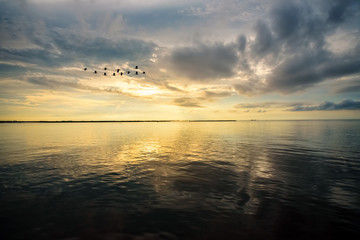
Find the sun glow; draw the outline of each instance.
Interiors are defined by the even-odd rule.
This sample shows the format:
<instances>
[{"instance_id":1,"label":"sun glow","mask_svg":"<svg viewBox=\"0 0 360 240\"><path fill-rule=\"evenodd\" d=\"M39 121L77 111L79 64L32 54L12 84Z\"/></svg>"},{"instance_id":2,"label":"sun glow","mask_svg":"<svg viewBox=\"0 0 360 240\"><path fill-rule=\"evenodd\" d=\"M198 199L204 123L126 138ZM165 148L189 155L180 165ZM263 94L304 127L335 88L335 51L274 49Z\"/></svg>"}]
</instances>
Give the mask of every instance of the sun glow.
<instances>
[{"instance_id":1,"label":"sun glow","mask_svg":"<svg viewBox=\"0 0 360 240\"><path fill-rule=\"evenodd\" d=\"M156 88L150 87L143 87L139 89L134 91L134 94L140 96L148 96L158 94L160 93L160 90Z\"/></svg>"}]
</instances>

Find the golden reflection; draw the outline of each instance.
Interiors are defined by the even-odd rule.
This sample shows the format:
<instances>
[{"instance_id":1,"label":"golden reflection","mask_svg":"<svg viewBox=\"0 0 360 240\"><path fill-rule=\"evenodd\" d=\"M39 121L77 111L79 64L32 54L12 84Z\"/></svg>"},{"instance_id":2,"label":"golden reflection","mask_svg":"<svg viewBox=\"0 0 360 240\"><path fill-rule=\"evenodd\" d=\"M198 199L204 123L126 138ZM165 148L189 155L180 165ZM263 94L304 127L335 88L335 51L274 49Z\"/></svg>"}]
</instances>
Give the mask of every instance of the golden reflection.
<instances>
[{"instance_id":1,"label":"golden reflection","mask_svg":"<svg viewBox=\"0 0 360 240\"><path fill-rule=\"evenodd\" d=\"M166 141L162 142L155 140L151 138L139 140L123 147L121 151L119 151L114 159L115 163L118 167L118 169L127 172L127 169L132 169L127 176L131 179L137 179L144 182L144 183L152 185L153 188L157 193L169 191L169 182L168 177L175 173L168 168L167 161L169 158L169 149L166 145ZM137 172L140 175L136 175Z\"/></svg>"},{"instance_id":2,"label":"golden reflection","mask_svg":"<svg viewBox=\"0 0 360 240\"><path fill-rule=\"evenodd\" d=\"M140 140L125 146L123 146L123 150L119 151L116 157L116 160L119 161L123 162L127 164L135 163L137 164L142 161L147 161L155 156L155 155L160 153L161 149L160 150L161 146L160 143L155 141L151 139L147 140Z\"/></svg>"},{"instance_id":3,"label":"golden reflection","mask_svg":"<svg viewBox=\"0 0 360 240\"><path fill-rule=\"evenodd\" d=\"M190 133L195 130L193 124L175 123L163 123L161 129L157 129L155 123L152 128L148 128L144 134L145 137L141 137L130 143L122 146L117 152L110 165L116 166L116 170L126 172L128 168L132 170L127 176L132 179L136 179L152 186L155 191L162 195L172 194L177 191L173 187L173 181L180 176L184 177L179 168L173 167L182 162L188 162L205 160L199 153L207 151L205 145L201 143L202 137L200 134L196 135ZM135 172L139 173L136 176Z\"/></svg>"},{"instance_id":4,"label":"golden reflection","mask_svg":"<svg viewBox=\"0 0 360 240\"><path fill-rule=\"evenodd\" d=\"M98 175L112 173L116 173L125 177L149 184L161 195L177 194L178 190L173 184L177 181L193 182L197 175L211 174L213 170L207 163L212 162L225 162L230 165L219 166L219 170L228 169L232 172L238 172L249 171L249 180L259 178L267 179L274 178L275 170L272 165L267 151L255 151L257 142L247 141L250 136L257 135L263 128L261 123L244 122L227 124L209 123L181 123L172 122L159 124L155 123L105 124L78 123L66 124L27 124L19 125L18 132L32 149L39 149L39 154L45 155L45 151L55 154L65 154L75 160L58 161L51 163L70 174L73 179L87 171L95 171ZM71 172L66 164L83 166ZM267 122L267 129L273 130L279 133L278 128L272 128ZM190 169L196 174L191 176L185 173ZM282 130L287 125L283 123ZM77 149L72 149L75 144ZM221 131L217 130L221 125ZM42 148L44 144L48 148ZM57 153L56 149L60 149Z\"/></svg>"}]
</instances>

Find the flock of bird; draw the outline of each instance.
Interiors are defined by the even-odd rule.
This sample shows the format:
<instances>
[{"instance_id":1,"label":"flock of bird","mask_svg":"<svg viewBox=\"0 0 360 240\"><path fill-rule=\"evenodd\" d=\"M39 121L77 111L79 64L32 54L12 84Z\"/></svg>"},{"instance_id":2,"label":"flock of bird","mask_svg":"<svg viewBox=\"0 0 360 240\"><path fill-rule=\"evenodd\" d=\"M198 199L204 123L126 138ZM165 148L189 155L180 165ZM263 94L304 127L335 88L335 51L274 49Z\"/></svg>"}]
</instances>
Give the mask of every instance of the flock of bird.
<instances>
[{"instance_id":1,"label":"flock of bird","mask_svg":"<svg viewBox=\"0 0 360 240\"><path fill-rule=\"evenodd\" d=\"M112 73L112 76L116 76L116 74L117 72L119 75L120 73L120 77L121 76L127 73L128 75L132 72L130 71L125 71L123 72L119 70L121 69L117 69L116 68L116 73L115 72ZM138 66L135 66L135 75L138 75L142 72L139 72L139 70ZM94 70L94 74L96 74L99 72L96 70ZM107 76L107 72L104 72L103 75L106 76ZM106 66L104 69L104 71L107 71L108 70ZM84 70L85 71L89 70L85 67ZM142 74L145 74L145 71L143 71Z\"/></svg>"}]
</instances>

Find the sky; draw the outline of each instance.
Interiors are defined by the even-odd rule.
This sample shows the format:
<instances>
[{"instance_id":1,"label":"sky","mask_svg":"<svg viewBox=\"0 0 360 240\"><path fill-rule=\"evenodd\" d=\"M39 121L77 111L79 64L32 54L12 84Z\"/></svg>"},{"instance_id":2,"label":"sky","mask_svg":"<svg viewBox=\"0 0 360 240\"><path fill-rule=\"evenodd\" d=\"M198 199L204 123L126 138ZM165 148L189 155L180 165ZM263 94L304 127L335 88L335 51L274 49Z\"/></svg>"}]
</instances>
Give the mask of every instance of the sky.
<instances>
[{"instance_id":1,"label":"sky","mask_svg":"<svg viewBox=\"0 0 360 240\"><path fill-rule=\"evenodd\" d=\"M0 0L0 120L183 120L232 119L236 120L263 119L360 119L360 0L303 0L299 1L239 0L147 0L56 0ZM132 72L121 76L116 70ZM140 74L135 75L135 65Z\"/></svg>"}]
</instances>

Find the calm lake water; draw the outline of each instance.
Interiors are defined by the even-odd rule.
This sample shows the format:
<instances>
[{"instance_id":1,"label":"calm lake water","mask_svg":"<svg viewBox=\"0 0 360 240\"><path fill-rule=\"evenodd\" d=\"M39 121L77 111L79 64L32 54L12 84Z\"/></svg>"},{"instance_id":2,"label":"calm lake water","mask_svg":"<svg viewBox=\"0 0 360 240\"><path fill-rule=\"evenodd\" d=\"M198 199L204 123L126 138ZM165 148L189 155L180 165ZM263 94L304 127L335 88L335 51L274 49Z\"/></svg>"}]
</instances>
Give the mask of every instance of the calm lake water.
<instances>
[{"instance_id":1,"label":"calm lake water","mask_svg":"<svg viewBox=\"0 0 360 240\"><path fill-rule=\"evenodd\" d=\"M0 124L0 239L335 239L360 236L360 121L344 121L276 121L202 122L96 123L40 123Z\"/></svg>"}]
</instances>

